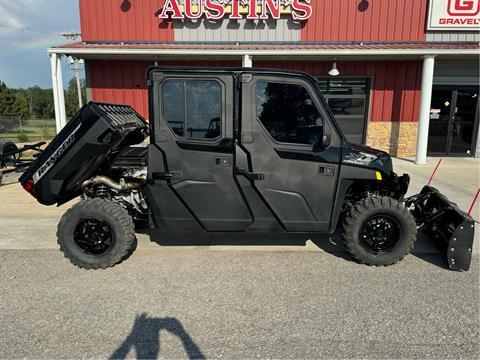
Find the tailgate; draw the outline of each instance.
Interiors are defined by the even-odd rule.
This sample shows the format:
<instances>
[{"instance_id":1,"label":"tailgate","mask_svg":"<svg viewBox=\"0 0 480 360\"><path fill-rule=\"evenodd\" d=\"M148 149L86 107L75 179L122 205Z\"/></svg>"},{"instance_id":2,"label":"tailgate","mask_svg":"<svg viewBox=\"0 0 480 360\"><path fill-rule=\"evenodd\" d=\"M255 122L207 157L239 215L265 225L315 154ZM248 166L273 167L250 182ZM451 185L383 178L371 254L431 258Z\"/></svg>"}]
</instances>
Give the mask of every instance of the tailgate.
<instances>
[{"instance_id":1,"label":"tailgate","mask_svg":"<svg viewBox=\"0 0 480 360\"><path fill-rule=\"evenodd\" d=\"M39 202L46 205L61 204L66 202L81 194L81 183L95 174L108 171L111 165L119 155L131 145L141 143L148 134L148 124L139 114L129 106L106 104L90 102L82 108L51 142L45 150L25 172L19 181L26 190L36 197Z\"/></svg>"}]
</instances>

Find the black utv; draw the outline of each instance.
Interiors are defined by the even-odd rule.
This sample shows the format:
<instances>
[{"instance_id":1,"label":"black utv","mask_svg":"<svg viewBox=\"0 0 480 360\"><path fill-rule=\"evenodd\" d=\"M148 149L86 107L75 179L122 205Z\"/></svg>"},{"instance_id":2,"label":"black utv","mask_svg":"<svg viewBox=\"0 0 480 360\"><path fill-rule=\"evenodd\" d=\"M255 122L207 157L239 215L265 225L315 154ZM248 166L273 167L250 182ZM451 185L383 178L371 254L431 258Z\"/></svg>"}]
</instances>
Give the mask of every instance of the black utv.
<instances>
[{"instance_id":1,"label":"black utv","mask_svg":"<svg viewBox=\"0 0 480 360\"><path fill-rule=\"evenodd\" d=\"M222 236L284 233L333 234L338 226L342 226L344 246L358 262L370 265L391 265L402 259L415 245L417 228L443 241L450 268L466 271L470 264L474 222L434 188L425 187L421 194L404 200L409 183L409 175L397 176L393 171L391 158L386 152L348 143L321 94L316 80L308 74L273 70L243 69L167 68L151 67L148 72L150 120L149 124L129 106L92 103L84 106L21 177L22 186L44 205L61 204L80 196L80 201L64 214L58 227L58 242L62 251L73 264L86 269L108 268L125 260L135 247L135 225L142 223L154 233L182 233L194 237L217 234ZM132 147L145 141L149 135L148 148Z\"/></svg>"}]
</instances>

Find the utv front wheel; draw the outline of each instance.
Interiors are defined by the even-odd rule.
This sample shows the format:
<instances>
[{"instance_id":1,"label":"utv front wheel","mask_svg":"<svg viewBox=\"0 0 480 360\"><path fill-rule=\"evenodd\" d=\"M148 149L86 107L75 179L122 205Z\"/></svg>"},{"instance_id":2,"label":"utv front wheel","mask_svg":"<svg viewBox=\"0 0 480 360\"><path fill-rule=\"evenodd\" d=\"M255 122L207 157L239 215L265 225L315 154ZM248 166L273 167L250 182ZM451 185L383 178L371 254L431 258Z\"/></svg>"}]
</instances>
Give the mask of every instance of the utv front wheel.
<instances>
[{"instance_id":1,"label":"utv front wheel","mask_svg":"<svg viewBox=\"0 0 480 360\"><path fill-rule=\"evenodd\" d=\"M133 222L131 217L123 207L112 201L101 199L88 199L80 202L66 212L63 216L58 226L57 236L60 249L73 264L84 269L104 269L116 265L129 257L135 248L136 241Z\"/></svg>"},{"instance_id":2,"label":"utv front wheel","mask_svg":"<svg viewBox=\"0 0 480 360\"><path fill-rule=\"evenodd\" d=\"M403 204L394 199L387 197L370 197L360 201L353 205L344 220L343 227L343 239L346 248L349 252L358 262L369 265L382 266L386 266L391 265L403 259L412 249L416 240L416 224L413 217Z\"/></svg>"}]
</instances>

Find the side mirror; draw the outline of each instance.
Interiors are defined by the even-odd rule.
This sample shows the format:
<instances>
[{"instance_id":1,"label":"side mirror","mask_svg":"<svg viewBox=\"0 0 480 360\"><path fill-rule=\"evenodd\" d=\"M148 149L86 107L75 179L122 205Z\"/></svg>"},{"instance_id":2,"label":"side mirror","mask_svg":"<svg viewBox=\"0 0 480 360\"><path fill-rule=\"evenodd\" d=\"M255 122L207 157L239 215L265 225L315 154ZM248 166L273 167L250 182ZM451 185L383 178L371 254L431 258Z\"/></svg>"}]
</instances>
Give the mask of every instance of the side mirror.
<instances>
[{"instance_id":1,"label":"side mirror","mask_svg":"<svg viewBox=\"0 0 480 360\"><path fill-rule=\"evenodd\" d=\"M324 134L322 140L322 146L325 148L329 147L331 142L331 135L329 134Z\"/></svg>"},{"instance_id":2,"label":"side mirror","mask_svg":"<svg viewBox=\"0 0 480 360\"><path fill-rule=\"evenodd\" d=\"M315 144L314 143L313 151L317 152L322 151L329 147L331 142L331 135L329 134L324 134L323 131L322 132L317 138L317 140Z\"/></svg>"}]
</instances>

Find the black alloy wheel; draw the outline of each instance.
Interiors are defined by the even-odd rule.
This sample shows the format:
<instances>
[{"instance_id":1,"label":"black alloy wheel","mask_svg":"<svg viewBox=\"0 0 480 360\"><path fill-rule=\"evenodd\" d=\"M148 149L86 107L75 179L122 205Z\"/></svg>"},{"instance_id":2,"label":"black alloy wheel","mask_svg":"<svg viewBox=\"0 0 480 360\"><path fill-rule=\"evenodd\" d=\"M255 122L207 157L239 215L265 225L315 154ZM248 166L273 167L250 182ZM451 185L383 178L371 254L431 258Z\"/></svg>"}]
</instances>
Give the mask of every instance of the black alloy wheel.
<instances>
[{"instance_id":1,"label":"black alloy wheel","mask_svg":"<svg viewBox=\"0 0 480 360\"><path fill-rule=\"evenodd\" d=\"M74 241L75 243L81 251L88 255L101 255L106 253L112 248L114 240L113 234L110 226L106 223L100 220L94 219L87 219L78 223L74 231Z\"/></svg>"},{"instance_id":2,"label":"black alloy wheel","mask_svg":"<svg viewBox=\"0 0 480 360\"><path fill-rule=\"evenodd\" d=\"M400 238L400 225L396 219L387 215L376 215L368 218L362 225L360 232L360 240L362 245L372 254L376 255L390 252L397 244Z\"/></svg>"}]
</instances>

